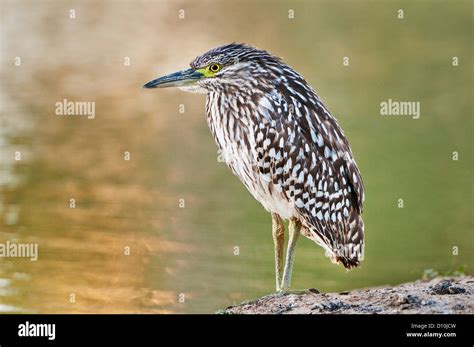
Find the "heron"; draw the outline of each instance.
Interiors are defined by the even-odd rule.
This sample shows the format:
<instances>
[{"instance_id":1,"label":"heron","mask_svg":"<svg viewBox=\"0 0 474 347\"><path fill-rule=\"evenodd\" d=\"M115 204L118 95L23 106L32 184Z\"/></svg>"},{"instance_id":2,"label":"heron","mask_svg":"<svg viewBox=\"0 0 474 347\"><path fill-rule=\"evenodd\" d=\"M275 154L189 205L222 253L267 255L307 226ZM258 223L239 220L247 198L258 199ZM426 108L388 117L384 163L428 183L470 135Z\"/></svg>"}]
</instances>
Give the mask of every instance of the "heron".
<instances>
[{"instance_id":1,"label":"heron","mask_svg":"<svg viewBox=\"0 0 474 347\"><path fill-rule=\"evenodd\" d=\"M145 84L144 88L158 88L177 87L185 91L207 94L205 110L208 125L224 161L252 195L271 215L274 247L276 292L289 292L297 240L301 234L325 249L325 254L333 263L341 264L347 269L357 267L364 258L364 224L361 216L364 197L364 185L347 138L340 126L315 91L302 76L277 57L268 52L246 44L233 43L214 48L195 58L190 64L190 68L157 78ZM285 232L284 220L288 220L288 240L284 260Z\"/></svg>"}]
</instances>

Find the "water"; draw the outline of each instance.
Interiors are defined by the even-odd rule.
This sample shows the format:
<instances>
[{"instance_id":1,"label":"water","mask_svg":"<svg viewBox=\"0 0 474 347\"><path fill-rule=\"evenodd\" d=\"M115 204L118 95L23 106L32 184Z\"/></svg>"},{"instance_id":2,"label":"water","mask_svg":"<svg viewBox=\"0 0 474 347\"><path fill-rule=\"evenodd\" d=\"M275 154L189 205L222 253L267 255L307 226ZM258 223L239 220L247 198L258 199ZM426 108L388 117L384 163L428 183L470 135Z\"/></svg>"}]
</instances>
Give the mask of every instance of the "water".
<instances>
[{"instance_id":1,"label":"water","mask_svg":"<svg viewBox=\"0 0 474 347\"><path fill-rule=\"evenodd\" d=\"M273 249L269 216L218 159L217 151L204 119L204 97L174 90L146 91L140 86L156 76L186 67L194 56L214 46L231 41L248 42L276 53L308 79L338 119L349 138L365 182L366 258L361 268L349 272L325 259L322 249L304 238L298 244L293 282L295 289L315 287L322 291L341 291L360 287L398 283L419 278L425 268L449 271L465 264L472 274L472 96L471 5L468 1L454 4L402 3L407 18L398 21L395 6L370 2L333 4L329 2L237 4L183 2L179 7L168 1L81 3L66 2L2 1L0 213L0 242L38 243L39 261L20 258L0 258L0 312L160 313L175 312L213 312L228 305L259 297L274 290ZM380 116L379 103L387 99L421 101L421 118ZM96 118L55 116L55 103L64 99L96 102ZM68 19L70 8L76 9L76 19ZM185 20L178 19L178 9L185 9ZM295 9L295 19L288 20L288 9ZM451 57L459 56L460 65L453 67ZM16 56L21 56L21 66L13 65ZM343 66L342 57L349 56L349 66ZM124 66L124 57L130 57L131 66ZM460 153L457 162L452 160L453 151ZM404 208L398 208L399 199L403 199Z\"/></svg>"}]
</instances>

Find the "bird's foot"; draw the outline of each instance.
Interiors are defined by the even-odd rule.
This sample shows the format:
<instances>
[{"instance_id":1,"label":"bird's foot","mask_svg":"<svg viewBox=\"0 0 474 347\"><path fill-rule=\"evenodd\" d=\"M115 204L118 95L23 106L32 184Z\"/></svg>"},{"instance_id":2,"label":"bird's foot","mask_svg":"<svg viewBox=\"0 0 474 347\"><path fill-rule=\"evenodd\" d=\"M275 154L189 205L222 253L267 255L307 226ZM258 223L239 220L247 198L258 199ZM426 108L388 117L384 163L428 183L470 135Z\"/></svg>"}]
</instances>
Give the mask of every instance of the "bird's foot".
<instances>
[{"instance_id":1,"label":"bird's foot","mask_svg":"<svg viewBox=\"0 0 474 347\"><path fill-rule=\"evenodd\" d=\"M277 290L274 294L274 295L279 296L283 296L291 294L300 295L306 294L310 292L313 293L318 293L320 292L313 288L309 290L290 290L289 288L287 289L283 289Z\"/></svg>"},{"instance_id":2,"label":"bird's foot","mask_svg":"<svg viewBox=\"0 0 474 347\"><path fill-rule=\"evenodd\" d=\"M281 297L286 295L289 294L285 291L281 290L279 290L275 291L272 295L277 297Z\"/></svg>"}]
</instances>

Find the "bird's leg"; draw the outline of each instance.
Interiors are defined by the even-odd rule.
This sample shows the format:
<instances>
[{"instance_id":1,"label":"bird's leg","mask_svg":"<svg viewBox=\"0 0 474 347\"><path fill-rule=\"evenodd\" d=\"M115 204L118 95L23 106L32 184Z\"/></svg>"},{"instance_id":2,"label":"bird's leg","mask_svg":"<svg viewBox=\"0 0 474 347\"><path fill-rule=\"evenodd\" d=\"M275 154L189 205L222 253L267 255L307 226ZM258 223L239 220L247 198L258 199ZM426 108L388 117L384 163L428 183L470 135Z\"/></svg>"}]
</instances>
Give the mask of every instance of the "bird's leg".
<instances>
[{"instance_id":1,"label":"bird's leg","mask_svg":"<svg viewBox=\"0 0 474 347\"><path fill-rule=\"evenodd\" d=\"M275 213L272 213L272 233L274 244L275 261L276 283L276 291L280 291L280 285L282 280L283 266L283 257L284 235L284 226L282 221L279 215Z\"/></svg>"},{"instance_id":2,"label":"bird's leg","mask_svg":"<svg viewBox=\"0 0 474 347\"><path fill-rule=\"evenodd\" d=\"M300 235L301 223L297 220L290 219L289 224L289 238L286 257L285 266L283 274L283 278L280 286L280 290L284 291L288 291L290 285L292 272L292 268L294 259L296 245L299 235Z\"/></svg>"}]
</instances>

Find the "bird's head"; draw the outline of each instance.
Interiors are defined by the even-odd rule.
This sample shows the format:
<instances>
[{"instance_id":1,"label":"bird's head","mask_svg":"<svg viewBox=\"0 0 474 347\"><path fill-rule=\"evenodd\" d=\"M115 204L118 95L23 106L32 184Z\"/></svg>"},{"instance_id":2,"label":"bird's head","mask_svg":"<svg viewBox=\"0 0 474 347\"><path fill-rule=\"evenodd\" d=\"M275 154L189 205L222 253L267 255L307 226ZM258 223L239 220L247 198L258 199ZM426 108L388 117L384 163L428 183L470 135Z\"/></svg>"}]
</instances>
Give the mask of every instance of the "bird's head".
<instances>
[{"instance_id":1,"label":"bird's head","mask_svg":"<svg viewBox=\"0 0 474 347\"><path fill-rule=\"evenodd\" d=\"M241 88L253 88L258 86L261 88L270 83L273 79L278 77L278 67L281 63L280 59L271 55L267 52L247 45L233 43L228 45L217 47L195 58L190 64L191 68L164 76L153 80L145 84L143 88L154 88L177 87L186 91L206 93L234 87Z\"/></svg>"}]
</instances>

